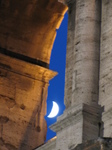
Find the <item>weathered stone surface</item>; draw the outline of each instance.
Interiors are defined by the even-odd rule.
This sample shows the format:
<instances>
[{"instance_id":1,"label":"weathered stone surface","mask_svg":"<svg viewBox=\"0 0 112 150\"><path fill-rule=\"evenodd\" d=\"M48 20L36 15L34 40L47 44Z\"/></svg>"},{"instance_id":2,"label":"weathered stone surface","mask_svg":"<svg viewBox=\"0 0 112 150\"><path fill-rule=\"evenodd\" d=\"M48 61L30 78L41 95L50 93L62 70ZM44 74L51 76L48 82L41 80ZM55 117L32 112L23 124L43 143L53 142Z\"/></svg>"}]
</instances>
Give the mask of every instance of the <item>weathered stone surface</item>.
<instances>
[{"instance_id":1,"label":"weathered stone surface","mask_svg":"<svg viewBox=\"0 0 112 150\"><path fill-rule=\"evenodd\" d=\"M56 150L56 137L53 138L44 144L35 149L36 150Z\"/></svg>"},{"instance_id":2,"label":"weathered stone surface","mask_svg":"<svg viewBox=\"0 0 112 150\"><path fill-rule=\"evenodd\" d=\"M101 121L100 118L100 111L99 113L100 107L94 108L92 106L81 104L83 105L78 105L71 107L65 111L65 112L62 116L58 118L57 123L53 124L50 128L57 133L56 146L56 150L60 149L62 150L66 149L68 150L69 148L74 146L75 147L80 143L81 143L90 139L94 139L99 136L99 122Z\"/></svg>"},{"instance_id":3,"label":"weathered stone surface","mask_svg":"<svg viewBox=\"0 0 112 150\"><path fill-rule=\"evenodd\" d=\"M88 141L82 144L80 144L75 148L69 150L112 150L112 139L103 138L105 139L102 138L98 138L100 139Z\"/></svg>"},{"instance_id":4,"label":"weathered stone surface","mask_svg":"<svg viewBox=\"0 0 112 150\"><path fill-rule=\"evenodd\" d=\"M56 74L49 70L42 67L31 64L29 64L26 62L19 60L0 54L0 74L1 72L0 81L0 134L1 141L0 150L4 149L3 147L7 148L9 150L17 149L24 150L30 150L34 148L40 144L44 143L44 142L46 135L46 123L44 119L44 115L46 114L46 103L48 83L51 78Z\"/></svg>"},{"instance_id":5,"label":"weathered stone surface","mask_svg":"<svg viewBox=\"0 0 112 150\"><path fill-rule=\"evenodd\" d=\"M73 147L74 146L69 147L69 149L66 147L65 150L108 150L112 150L112 139L110 138L99 138L95 140L89 140L78 145L79 146ZM52 140L46 143L42 146L34 150L56 150L54 149L58 150L55 148L56 145L53 143L55 143L54 139L50 139ZM62 149L57 149L60 150ZM52 147L53 145L54 147Z\"/></svg>"},{"instance_id":6,"label":"weathered stone surface","mask_svg":"<svg viewBox=\"0 0 112 150\"><path fill-rule=\"evenodd\" d=\"M56 73L48 69L51 52L53 44L56 34L56 29L58 29L62 20L67 9L67 6L64 5L56 0L22 0L24 1L16 0L0 0L0 150L31 150L36 147L44 143L46 136L46 123L44 117L46 113L46 107L47 89L49 84L49 80L53 78L56 74Z\"/></svg>"},{"instance_id":7,"label":"weathered stone surface","mask_svg":"<svg viewBox=\"0 0 112 150\"><path fill-rule=\"evenodd\" d=\"M0 150L30 150L44 143L46 132L46 123L44 119L44 116L46 112L46 105L47 89L49 84L49 80L57 74L48 69L51 52L52 47L56 33L56 30L59 26L67 8L66 6L54 0L35 0L33 1L29 0L17 1L9 0L0 0ZM38 148L40 150L79 150L112 150L112 139L107 138L97 139L98 136L102 137L102 128L104 133L103 137L112 137L112 103L111 99L112 95L112 73L111 75L112 65L111 51L112 43L112 26L111 28L112 20L112 2L108 0L59 0L59 1L67 4L69 8L68 12L69 16L68 31L67 55L65 88L65 101L66 109L63 115L57 119L57 123L51 126L52 130L57 131L57 138L52 140ZM102 118L103 124L101 121L101 108L98 103L102 106L103 113L102 114Z\"/></svg>"},{"instance_id":8,"label":"weathered stone surface","mask_svg":"<svg viewBox=\"0 0 112 150\"><path fill-rule=\"evenodd\" d=\"M112 21L112 9L111 11L112 5L112 1L103 0L102 3L102 18L101 35L101 44L100 65L100 80L99 97L99 102L102 106L104 108L104 112L102 118L103 123L104 121L104 137L112 137L112 81L111 83L112 79L112 25L111 27Z\"/></svg>"},{"instance_id":9,"label":"weathered stone surface","mask_svg":"<svg viewBox=\"0 0 112 150\"><path fill-rule=\"evenodd\" d=\"M101 11L100 13L101 7L101 3L100 1L88 0L75 0L77 1L72 1L68 3L69 9L69 14L68 31L67 52L66 65L66 69L65 90L65 104L67 108L72 105L80 103L85 103L89 105L96 105L98 102L98 94L99 68L99 64L100 44L100 23ZM92 73L95 72L94 74Z\"/></svg>"},{"instance_id":10,"label":"weathered stone surface","mask_svg":"<svg viewBox=\"0 0 112 150\"><path fill-rule=\"evenodd\" d=\"M45 0L47 1L42 0L36 1L38 0L23 0L22 2L19 0L13 1L15 0L8 0L10 1L5 0L1 0L0 3L0 47L10 50L16 53L22 54L26 56L40 60L44 62L49 63L52 48L53 44L56 34L56 29L58 29L61 22L63 18L64 14L67 9L67 7L56 0Z\"/></svg>"}]
</instances>

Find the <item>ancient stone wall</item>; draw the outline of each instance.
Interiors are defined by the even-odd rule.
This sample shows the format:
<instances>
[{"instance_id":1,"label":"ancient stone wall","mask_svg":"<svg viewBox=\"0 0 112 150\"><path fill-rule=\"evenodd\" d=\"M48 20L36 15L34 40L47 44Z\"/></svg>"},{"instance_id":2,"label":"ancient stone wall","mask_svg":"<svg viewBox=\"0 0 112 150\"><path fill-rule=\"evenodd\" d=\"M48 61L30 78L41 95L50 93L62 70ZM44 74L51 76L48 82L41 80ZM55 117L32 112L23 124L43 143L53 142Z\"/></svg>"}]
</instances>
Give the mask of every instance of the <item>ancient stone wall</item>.
<instances>
[{"instance_id":1,"label":"ancient stone wall","mask_svg":"<svg viewBox=\"0 0 112 150\"><path fill-rule=\"evenodd\" d=\"M56 0L46 0L46 2L43 0L32 0L34 1L28 0L21 1L17 0L16 1L10 0L0 0L0 41L1 41L0 45L1 47L16 53L27 56L31 58L45 62L49 64L50 57L53 44L56 34L56 29L58 29L61 22L63 18L64 14L67 9L67 8Z\"/></svg>"},{"instance_id":2,"label":"ancient stone wall","mask_svg":"<svg viewBox=\"0 0 112 150\"><path fill-rule=\"evenodd\" d=\"M80 144L75 148L69 150L111 150L112 148L112 139L106 138L102 139L104 138L100 138L96 140L87 141L84 143Z\"/></svg>"},{"instance_id":3,"label":"ancient stone wall","mask_svg":"<svg viewBox=\"0 0 112 150\"><path fill-rule=\"evenodd\" d=\"M69 147L69 150L112 150L112 139L110 138L99 138L95 140L89 140L78 145L78 146L74 147L70 146L72 147ZM56 140L54 139L51 140L46 143L47 144L42 145L36 149L34 150L57 150L56 147ZM68 150L67 148L65 149ZM58 150L60 150L59 148Z\"/></svg>"},{"instance_id":4,"label":"ancient stone wall","mask_svg":"<svg viewBox=\"0 0 112 150\"><path fill-rule=\"evenodd\" d=\"M82 1L78 0L76 1L68 2L69 10L69 18L68 31L67 52L66 72L65 89L65 103L67 107L75 104L81 103L85 103L91 105L96 105L97 102L98 104L98 96L99 72L99 68L100 40L100 30L101 10L101 1L85 0ZM95 72L95 74L92 73Z\"/></svg>"},{"instance_id":5,"label":"ancient stone wall","mask_svg":"<svg viewBox=\"0 0 112 150\"><path fill-rule=\"evenodd\" d=\"M102 106L104 110L103 109L102 120L104 124L104 137L112 137L112 125L111 127L112 121L112 81L111 83L112 77L112 9L111 11L112 5L112 1L103 0L102 3L102 18L101 35L101 42L100 59L100 85L99 98L99 102Z\"/></svg>"},{"instance_id":6,"label":"ancient stone wall","mask_svg":"<svg viewBox=\"0 0 112 150\"><path fill-rule=\"evenodd\" d=\"M49 79L54 75L56 74L51 71L49 71L49 70L39 66L35 66L31 64L29 64L23 61L17 60L8 56L3 56L5 55L0 54L0 104L1 102L0 109L0 140L1 144L0 145L0 149L4 149L6 148L9 150L18 149L23 150L30 149L30 150L34 148L38 145L44 143L44 142L46 135L46 128L47 130L46 123L44 117L46 113L46 103L48 83Z\"/></svg>"},{"instance_id":7,"label":"ancient stone wall","mask_svg":"<svg viewBox=\"0 0 112 150\"><path fill-rule=\"evenodd\" d=\"M46 113L46 105L47 91L49 83L49 80L53 78L57 73L49 70L49 62L52 48L53 44L56 34L56 30L59 26L67 9L67 7L56 0L21 0L0 0L0 150L31 150L40 145L43 144L46 138L47 127L44 117Z\"/></svg>"},{"instance_id":8,"label":"ancient stone wall","mask_svg":"<svg viewBox=\"0 0 112 150\"><path fill-rule=\"evenodd\" d=\"M52 47L56 34L56 30L59 26L62 20L67 7L56 0L22 0L24 1L16 0L0 0L0 150L30 150L44 143L46 135L46 123L43 116L46 114L46 107L47 89L49 84L49 80L53 78L56 74L55 72L49 70L49 64ZM112 12L111 8L112 4L111 0L59 0L67 4L69 8L68 12L69 16L68 31L67 56L66 68L65 91L65 101L66 109L63 115L57 119L57 122L50 128L56 132L57 132L57 138L52 140L41 147L36 149L42 150L80 150L84 149L93 150L111 150L112 148L111 139L105 139L99 141L98 137L102 135L103 130L103 137L112 137L112 104L111 99L112 95L111 72L112 68L111 59L111 46L112 40L111 35Z\"/></svg>"}]
</instances>

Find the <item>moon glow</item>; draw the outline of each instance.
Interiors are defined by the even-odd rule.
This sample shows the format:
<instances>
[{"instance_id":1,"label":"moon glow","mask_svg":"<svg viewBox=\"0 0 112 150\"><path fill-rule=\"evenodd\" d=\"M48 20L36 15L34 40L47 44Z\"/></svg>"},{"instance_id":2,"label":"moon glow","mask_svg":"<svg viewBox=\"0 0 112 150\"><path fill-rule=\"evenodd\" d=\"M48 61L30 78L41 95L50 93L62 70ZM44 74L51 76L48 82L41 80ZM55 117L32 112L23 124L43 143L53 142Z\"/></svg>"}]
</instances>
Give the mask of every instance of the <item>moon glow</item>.
<instances>
[{"instance_id":1,"label":"moon glow","mask_svg":"<svg viewBox=\"0 0 112 150\"><path fill-rule=\"evenodd\" d=\"M56 116L57 115L59 111L59 107L57 103L53 101L53 106L51 111L49 115L48 114L48 118L52 118Z\"/></svg>"}]
</instances>

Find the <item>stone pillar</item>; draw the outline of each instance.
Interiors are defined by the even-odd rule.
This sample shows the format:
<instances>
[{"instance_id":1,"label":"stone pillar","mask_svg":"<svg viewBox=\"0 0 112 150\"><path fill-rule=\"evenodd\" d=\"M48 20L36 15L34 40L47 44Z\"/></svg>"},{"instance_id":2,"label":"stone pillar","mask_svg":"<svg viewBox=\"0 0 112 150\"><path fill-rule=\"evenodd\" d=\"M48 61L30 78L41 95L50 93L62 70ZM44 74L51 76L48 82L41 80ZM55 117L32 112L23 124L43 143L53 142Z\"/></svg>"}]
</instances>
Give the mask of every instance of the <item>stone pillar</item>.
<instances>
[{"instance_id":1,"label":"stone pillar","mask_svg":"<svg viewBox=\"0 0 112 150\"><path fill-rule=\"evenodd\" d=\"M46 122L44 118L44 117L46 113L46 103L48 83L51 78L56 74L46 68L17 59L1 54L0 55L0 149L3 150L30 150L44 143L46 136L46 129L47 131Z\"/></svg>"},{"instance_id":2,"label":"stone pillar","mask_svg":"<svg viewBox=\"0 0 112 150\"><path fill-rule=\"evenodd\" d=\"M68 4L69 9L68 12L69 17L68 18L68 25L67 40L67 45L66 60L66 69L65 84L65 94L64 101L66 108L66 109L71 106L72 96L72 88L73 72L73 61L74 57L73 59L74 47L74 40L75 36L74 38L75 26L75 17L76 9L76 5L75 1L70 1Z\"/></svg>"},{"instance_id":3,"label":"stone pillar","mask_svg":"<svg viewBox=\"0 0 112 150\"><path fill-rule=\"evenodd\" d=\"M99 81L98 83L99 77L99 64L100 34L100 1L96 1L88 0L83 1L77 0L78 1L74 1L74 4L70 3L69 6L69 14L68 33L67 54L66 71L65 92L65 103L67 107L71 105L82 103L85 103L89 105L96 105L98 102L98 89Z\"/></svg>"},{"instance_id":4,"label":"stone pillar","mask_svg":"<svg viewBox=\"0 0 112 150\"><path fill-rule=\"evenodd\" d=\"M103 0L102 3L102 18L101 35L101 43L100 66L100 85L99 98L99 102L102 106L104 109L104 111L102 115L102 120L104 123L104 137L112 137L112 81L111 83L112 79L112 8L112 1L110 0Z\"/></svg>"},{"instance_id":5,"label":"stone pillar","mask_svg":"<svg viewBox=\"0 0 112 150\"><path fill-rule=\"evenodd\" d=\"M69 9L68 13L69 13L68 33L67 52L66 72L65 87L65 101L66 109L63 115L59 117L57 123L51 126L51 130L52 129L57 132L56 149L66 150L73 148L78 144L88 140L97 138L99 135L100 112L100 108L98 104L99 82L99 68L100 46L100 34L101 4L100 0L94 1L96 0L72 0L67 2Z\"/></svg>"}]
</instances>

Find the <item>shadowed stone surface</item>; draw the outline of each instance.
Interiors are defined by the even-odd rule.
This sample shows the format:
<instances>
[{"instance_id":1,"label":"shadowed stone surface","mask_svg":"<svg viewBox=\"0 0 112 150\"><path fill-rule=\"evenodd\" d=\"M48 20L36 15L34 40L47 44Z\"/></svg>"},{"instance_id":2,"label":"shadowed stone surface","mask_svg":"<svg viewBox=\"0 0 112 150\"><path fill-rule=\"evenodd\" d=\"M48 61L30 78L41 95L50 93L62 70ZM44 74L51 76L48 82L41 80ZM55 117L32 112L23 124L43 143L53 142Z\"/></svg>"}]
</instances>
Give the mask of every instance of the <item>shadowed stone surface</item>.
<instances>
[{"instance_id":1,"label":"shadowed stone surface","mask_svg":"<svg viewBox=\"0 0 112 150\"><path fill-rule=\"evenodd\" d=\"M97 139L99 140L94 140L88 141L84 143L79 145L75 148L72 149L72 148L69 150L112 150L112 139L106 138L102 139L104 138L99 139L101 138Z\"/></svg>"},{"instance_id":2,"label":"shadowed stone surface","mask_svg":"<svg viewBox=\"0 0 112 150\"><path fill-rule=\"evenodd\" d=\"M84 143L77 145L79 146L74 147L74 146L69 147L69 149L66 148L65 150L112 150L112 139L110 138L99 138L95 140L89 140L85 142L82 142ZM57 150L56 147L56 138L54 139L52 139L45 144L40 147L34 150ZM60 150L62 149L57 149Z\"/></svg>"},{"instance_id":3,"label":"shadowed stone surface","mask_svg":"<svg viewBox=\"0 0 112 150\"><path fill-rule=\"evenodd\" d=\"M101 35L101 43L100 62L100 76L99 93L99 103L104 109L104 111L102 115L102 120L104 123L104 137L112 137L112 81L111 83L112 79L112 9L111 11L112 5L112 1L103 0L102 3L102 18Z\"/></svg>"}]
</instances>

